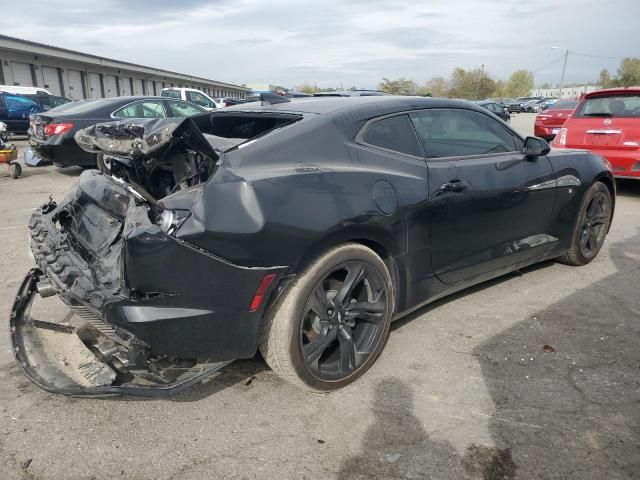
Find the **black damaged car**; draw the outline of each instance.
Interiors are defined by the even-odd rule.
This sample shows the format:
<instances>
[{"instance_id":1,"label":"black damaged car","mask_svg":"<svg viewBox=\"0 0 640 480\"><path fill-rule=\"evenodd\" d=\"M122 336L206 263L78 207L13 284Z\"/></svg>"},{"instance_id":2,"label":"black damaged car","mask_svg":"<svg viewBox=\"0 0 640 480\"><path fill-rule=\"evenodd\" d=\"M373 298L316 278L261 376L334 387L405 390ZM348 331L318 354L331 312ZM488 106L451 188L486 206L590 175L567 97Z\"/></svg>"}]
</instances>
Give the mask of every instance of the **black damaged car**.
<instances>
[{"instance_id":1,"label":"black damaged car","mask_svg":"<svg viewBox=\"0 0 640 480\"><path fill-rule=\"evenodd\" d=\"M551 152L544 139L524 138L486 110L464 101L413 97L374 97L292 100L264 94L262 101L182 119L129 120L95 125L76 133L77 142L85 151L105 154L105 172L85 171L65 200L45 203L30 219L31 246L37 266L26 275L11 312L11 343L18 362L30 379L48 391L77 395L129 394L159 395L177 392L217 371L232 360L253 357L259 348L269 366L291 383L317 391L335 390L356 380L373 364L385 345L391 322L437 298L546 259L557 259L572 266L592 262L604 243L614 211L615 185L606 160L586 151ZM31 316L32 301L57 294L76 314L61 321Z\"/></svg>"}]
</instances>

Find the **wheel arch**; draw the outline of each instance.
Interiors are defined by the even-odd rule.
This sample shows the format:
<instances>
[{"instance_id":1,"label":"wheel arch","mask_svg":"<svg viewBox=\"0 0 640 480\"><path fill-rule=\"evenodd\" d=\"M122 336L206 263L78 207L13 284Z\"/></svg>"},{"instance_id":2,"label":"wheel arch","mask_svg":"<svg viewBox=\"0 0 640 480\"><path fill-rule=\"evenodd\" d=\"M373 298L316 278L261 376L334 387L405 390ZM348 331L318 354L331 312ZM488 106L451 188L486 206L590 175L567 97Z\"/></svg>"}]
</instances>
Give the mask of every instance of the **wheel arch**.
<instances>
[{"instance_id":1,"label":"wheel arch","mask_svg":"<svg viewBox=\"0 0 640 480\"><path fill-rule=\"evenodd\" d=\"M612 205L612 210L611 214L613 215L615 211L616 197L616 189L615 180L613 176L604 172L603 172L594 179L593 183L600 182L606 186L609 191L611 197Z\"/></svg>"},{"instance_id":2,"label":"wheel arch","mask_svg":"<svg viewBox=\"0 0 640 480\"><path fill-rule=\"evenodd\" d=\"M298 261L280 281L271 294L266 306L265 311L273 305L282 295L286 290L289 284L302 272L327 251L338 246L350 243L356 243L367 247L374 251L383 261L389 270L394 292L394 310L396 312L400 296L396 292L402 288L401 282L403 277L400 272L398 263L395 258L400 254L400 245L393 239L392 235L383 231L356 228L332 233L324 237L313 244L302 253Z\"/></svg>"}]
</instances>

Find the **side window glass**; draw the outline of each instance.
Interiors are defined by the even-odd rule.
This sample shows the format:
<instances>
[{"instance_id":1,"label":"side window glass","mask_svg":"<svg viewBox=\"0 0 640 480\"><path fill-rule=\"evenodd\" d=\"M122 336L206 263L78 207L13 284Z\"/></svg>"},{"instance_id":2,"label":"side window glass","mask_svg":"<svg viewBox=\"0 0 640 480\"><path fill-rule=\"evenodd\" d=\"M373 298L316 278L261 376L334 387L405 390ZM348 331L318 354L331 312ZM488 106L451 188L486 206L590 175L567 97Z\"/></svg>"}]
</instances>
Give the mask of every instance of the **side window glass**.
<instances>
[{"instance_id":1,"label":"side window glass","mask_svg":"<svg viewBox=\"0 0 640 480\"><path fill-rule=\"evenodd\" d=\"M215 105L206 97L199 92L187 91L186 94L186 99L191 102L201 106L211 108L215 108Z\"/></svg>"},{"instance_id":2,"label":"side window glass","mask_svg":"<svg viewBox=\"0 0 640 480\"><path fill-rule=\"evenodd\" d=\"M164 118L165 116L164 108L160 102L136 102L120 109L113 113L114 117L127 118Z\"/></svg>"},{"instance_id":3,"label":"side window glass","mask_svg":"<svg viewBox=\"0 0 640 480\"><path fill-rule=\"evenodd\" d=\"M521 150L522 142L491 117L475 111L462 109L433 109L410 113L410 115L426 154L427 158L437 158L479 155L504 152L509 152Z\"/></svg>"},{"instance_id":4,"label":"side window glass","mask_svg":"<svg viewBox=\"0 0 640 480\"><path fill-rule=\"evenodd\" d=\"M363 142L367 144L410 155L422 157L422 152L412 126L407 115L403 114L383 119L370 124L367 128L362 137Z\"/></svg>"},{"instance_id":5,"label":"side window glass","mask_svg":"<svg viewBox=\"0 0 640 480\"><path fill-rule=\"evenodd\" d=\"M184 117L194 115L202 112L203 110L190 103L182 101L168 101L170 116L177 117Z\"/></svg>"}]
</instances>

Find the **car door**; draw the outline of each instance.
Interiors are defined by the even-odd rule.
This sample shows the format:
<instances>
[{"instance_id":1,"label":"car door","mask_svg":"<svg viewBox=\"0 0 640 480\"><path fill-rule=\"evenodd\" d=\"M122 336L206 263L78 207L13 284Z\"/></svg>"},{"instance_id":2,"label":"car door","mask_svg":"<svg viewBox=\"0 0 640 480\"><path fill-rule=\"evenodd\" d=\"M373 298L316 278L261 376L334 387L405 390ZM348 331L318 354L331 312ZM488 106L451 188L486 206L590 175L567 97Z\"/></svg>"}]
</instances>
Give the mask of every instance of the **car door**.
<instances>
[{"instance_id":1,"label":"car door","mask_svg":"<svg viewBox=\"0 0 640 480\"><path fill-rule=\"evenodd\" d=\"M439 279L450 285L470 282L484 275L512 269L514 265L527 263L542 256L552 238L548 234L555 193L555 176L548 157L527 157L522 153L523 141L513 132L487 114L465 108L439 108L412 112L410 118L422 143L427 160L429 192L429 214L432 266Z\"/></svg>"},{"instance_id":2,"label":"car door","mask_svg":"<svg viewBox=\"0 0 640 480\"><path fill-rule=\"evenodd\" d=\"M5 95L4 98L7 110L6 120L2 120L7 124L9 131L22 132L26 132L29 127L29 115L32 113L36 113L42 110L38 105L26 97L17 95Z\"/></svg>"}]
</instances>

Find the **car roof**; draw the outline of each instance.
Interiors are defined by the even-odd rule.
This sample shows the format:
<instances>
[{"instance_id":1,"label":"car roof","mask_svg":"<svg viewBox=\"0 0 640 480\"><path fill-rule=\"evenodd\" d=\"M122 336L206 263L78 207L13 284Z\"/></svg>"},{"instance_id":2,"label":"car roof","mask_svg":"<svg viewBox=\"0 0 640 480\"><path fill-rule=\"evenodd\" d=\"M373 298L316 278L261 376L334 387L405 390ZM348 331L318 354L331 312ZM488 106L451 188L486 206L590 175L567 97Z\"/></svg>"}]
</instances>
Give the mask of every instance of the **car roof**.
<instances>
[{"instance_id":1,"label":"car roof","mask_svg":"<svg viewBox=\"0 0 640 480\"><path fill-rule=\"evenodd\" d=\"M274 104L265 104L261 102L245 103L226 108L219 113L230 112L271 112L325 115L337 113L351 115L354 119L361 118L369 118L390 113L428 108L440 108L449 107L475 109L479 111L485 111L471 102L466 101L434 97L400 96L383 96L330 97L321 98L317 97L291 99L291 101Z\"/></svg>"},{"instance_id":2,"label":"car roof","mask_svg":"<svg viewBox=\"0 0 640 480\"><path fill-rule=\"evenodd\" d=\"M166 87L161 90L169 90L188 91L193 91L202 92L201 90L193 88L187 87Z\"/></svg>"},{"instance_id":3,"label":"car roof","mask_svg":"<svg viewBox=\"0 0 640 480\"><path fill-rule=\"evenodd\" d=\"M586 94L584 98L591 98L600 96L613 95L636 94L640 94L640 86L634 86L632 87L623 87L607 89L600 90L592 92Z\"/></svg>"}]
</instances>

